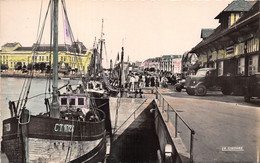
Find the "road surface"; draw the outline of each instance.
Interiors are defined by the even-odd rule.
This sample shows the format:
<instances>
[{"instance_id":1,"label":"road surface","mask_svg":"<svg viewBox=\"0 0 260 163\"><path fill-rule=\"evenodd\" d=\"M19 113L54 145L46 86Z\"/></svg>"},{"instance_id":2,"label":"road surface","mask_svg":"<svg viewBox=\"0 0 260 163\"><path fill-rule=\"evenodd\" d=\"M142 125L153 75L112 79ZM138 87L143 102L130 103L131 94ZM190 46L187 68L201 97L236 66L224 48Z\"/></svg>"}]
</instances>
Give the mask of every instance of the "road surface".
<instances>
[{"instance_id":1,"label":"road surface","mask_svg":"<svg viewBox=\"0 0 260 163\"><path fill-rule=\"evenodd\" d=\"M171 89L162 89L161 91L164 97L178 112L195 131L196 133L194 137L194 161L206 163L215 162L259 162L260 142L260 104L257 100L250 104L244 102L242 96L225 96L218 92L209 92L207 96L202 97L196 96L190 96L185 93L187 92L175 92ZM189 130L178 120L178 133L181 137L187 149L189 150L190 136ZM175 118L174 113L170 112L170 119L174 125Z\"/></svg>"}]
</instances>

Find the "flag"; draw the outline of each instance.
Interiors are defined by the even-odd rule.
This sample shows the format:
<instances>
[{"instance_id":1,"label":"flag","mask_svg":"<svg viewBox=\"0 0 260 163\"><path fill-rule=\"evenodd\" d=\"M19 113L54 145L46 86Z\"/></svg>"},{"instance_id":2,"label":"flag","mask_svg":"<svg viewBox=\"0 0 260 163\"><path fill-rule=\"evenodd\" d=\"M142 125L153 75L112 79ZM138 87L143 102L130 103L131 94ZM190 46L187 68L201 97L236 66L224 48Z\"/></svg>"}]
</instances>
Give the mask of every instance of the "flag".
<instances>
[{"instance_id":1,"label":"flag","mask_svg":"<svg viewBox=\"0 0 260 163\"><path fill-rule=\"evenodd\" d=\"M65 34L65 44L70 44L71 46L72 43L70 38L70 34L68 26L68 23L65 17L64 20L64 26L65 30L64 28L65 32L64 30Z\"/></svg>"}]
</instances>

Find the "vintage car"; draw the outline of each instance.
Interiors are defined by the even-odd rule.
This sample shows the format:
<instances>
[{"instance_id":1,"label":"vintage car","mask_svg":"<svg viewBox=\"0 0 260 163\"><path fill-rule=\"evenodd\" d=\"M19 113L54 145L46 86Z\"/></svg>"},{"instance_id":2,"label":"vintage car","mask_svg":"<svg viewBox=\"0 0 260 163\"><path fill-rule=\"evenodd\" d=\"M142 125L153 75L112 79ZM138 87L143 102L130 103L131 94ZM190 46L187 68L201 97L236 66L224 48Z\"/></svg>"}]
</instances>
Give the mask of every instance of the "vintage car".
<instances>
[{"instance_id":1,"label":"vintage car","mask_svg":"<svg viewBox=\"0 0 260 163\"><path fill-rule=\"evenodd\" d=\"M207 91L207 88L211 86L212 84L212 82L217 75L216 74L216 69L212 68L202 68L197 71L196 75L191 75L186 77L186 79L185 83L184 88L186 88L186 90L187 94L192 95L199 95L201 96L206 95Z\"/></svg>"},{"instance_id":2,"label":"vintage car","mask_svg":"<svg viewBox=\"0 0 260 163\"><path fill-rule=\"evenodd\" d=\"M191 95L195 95L202 96L206 95L207 91L209 88L220 89L224 95L231 95L229 94L238 95L243 95L244 93L243 88L245 84L245 82L248 77L244 76L235 76L228 73L224 75L220 76L218 76L217 71L215 68L202 68L197 71L196 75L186 76L186 81L184 87L186 90L187 94Z\"/></svg>"},{"instance_id":3,"label":"vintage car","mask_svg":"<svg viewBox=\"0 0 260 163\"><path fill-rule=\"evenodd\" d=\"M257 73L249 77L248 78L248 79L245 85L244 92L244 99L246 102L250 102L250 100L253 96L254 97L260 98L260 73Z\"/></svg>"}]
</instances>

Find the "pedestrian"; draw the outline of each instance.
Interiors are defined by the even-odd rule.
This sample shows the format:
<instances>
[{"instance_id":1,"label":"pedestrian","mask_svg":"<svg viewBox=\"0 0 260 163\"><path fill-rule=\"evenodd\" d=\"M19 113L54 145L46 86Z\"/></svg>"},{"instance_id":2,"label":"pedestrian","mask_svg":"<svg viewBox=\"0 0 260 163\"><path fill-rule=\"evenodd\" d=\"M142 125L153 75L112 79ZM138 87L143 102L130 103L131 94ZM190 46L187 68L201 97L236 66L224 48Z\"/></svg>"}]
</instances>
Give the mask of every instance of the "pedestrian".
<instances>
[{"instance_id":1,"label":"pedestrian","mask_svg":"<svg viewBox=\"0 0 260 163\"><path fill-rule=\"evenodd\" d=\"M135 87L134 85L135 88L133 89L137 90L139 87L139 78L138 74L135 74Z\"/></svg>"},{"instance_id":2,"label":"pedestrian","mask_svg":"<svg viewBox=\"0 0 260 163\"><path fill-rule=\"evenodd\" d=\"M163 84L161 84L163 88L167 88L168 87L167 83L168 79L164 76L163 75L161 82Z\"/></svg>"},{"instance_id":3,"label":"pedestrian","mask_svg":"<svg viewBox=\"0 0 260 163\"><path fill-rule=\"evenodd\" d=\"M69 84L66 88L66 93L71 94L72 92L72 86L70 85Z\"/></svg>"},{"instance_id":4,"label":"pedestrian","mask_svg":"<svg viewBox=\"0 0 260 163\"><path fill-rule=\"evenodd\" d=\"M154 87L155 85L155 79L153 75L151 78L151 87Z\"/></svg>"},{"instance_id":5,"label":"pedestrian","mask_svg":"<svg viewBox=\"0 0 260 163\"><path fill-rule=\"evenodd\" d=\"M144 75L141 75L140 80L140 88L144 88L145 86L145 79Z\"/></svg>"},{"instance_id":6,"label":"pedestrian","mask_svg":"<svg viewBox=\"0 0 260 163\"><path fill-rule=\"evenodd\" d=\"M149 86L148 81L148 76L146 74L145 79L145 87L148 87Z\"/></svg>"},{"instance_id":7,"label":"pedestrian","mask_svg":"<svg viewBox=\"0 0 260 163\"><path fill-rule=\"evenodd\" d=\"M134 92L134 89L135 79L134 75L131 75L130 80L130 91Z\"/></svg>"}]
</instances>

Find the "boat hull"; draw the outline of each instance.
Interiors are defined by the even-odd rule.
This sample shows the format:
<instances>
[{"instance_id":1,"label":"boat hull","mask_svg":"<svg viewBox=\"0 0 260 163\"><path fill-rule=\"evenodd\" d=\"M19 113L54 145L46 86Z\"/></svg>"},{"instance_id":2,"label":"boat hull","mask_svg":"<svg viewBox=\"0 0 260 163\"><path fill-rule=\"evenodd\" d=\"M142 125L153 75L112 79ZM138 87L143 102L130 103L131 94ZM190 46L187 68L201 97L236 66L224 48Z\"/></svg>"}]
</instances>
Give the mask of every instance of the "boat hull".
<instances>
[{"instance_id":1,"label":"boat hull","mask_svg":"<svg viewBox=\"0 0 260 163\"><path fill-rule=\"evenodd\" d=\"M3 122L3 142L2 142L4 151L8 158L9 162L80 162L103 162L105 157L106 145L106 138L105 122L104 120L97 122L88 122L76 121L38 116L31 116L28 119L28 123L23 124L19 124L19 120L15 117L8 119Z\"/></svg>"}]
</instances>

